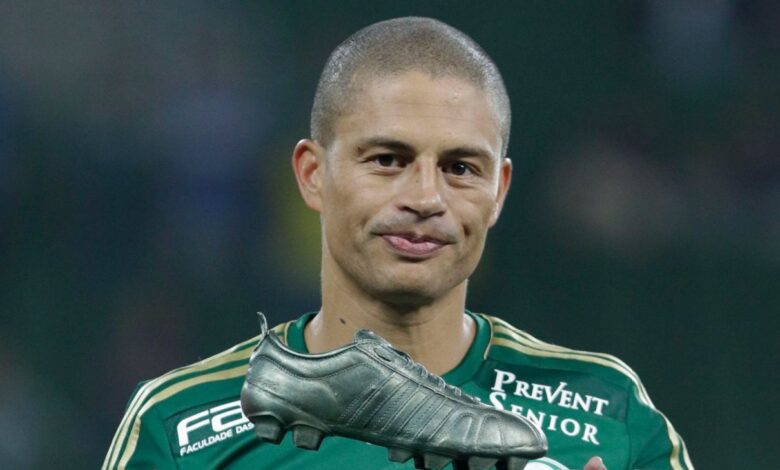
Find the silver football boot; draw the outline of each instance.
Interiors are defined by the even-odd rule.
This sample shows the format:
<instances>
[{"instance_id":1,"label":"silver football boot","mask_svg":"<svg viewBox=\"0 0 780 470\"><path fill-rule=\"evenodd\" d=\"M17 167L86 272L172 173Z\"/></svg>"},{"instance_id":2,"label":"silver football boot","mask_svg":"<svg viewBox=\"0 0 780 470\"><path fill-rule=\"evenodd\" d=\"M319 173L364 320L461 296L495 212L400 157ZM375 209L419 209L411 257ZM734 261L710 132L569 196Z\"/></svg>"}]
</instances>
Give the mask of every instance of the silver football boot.
<instances>
[{"instance_id":1,"label":"silver football boot","mask_svg":"<svg viewBox=\"0 0 780 470\"><path fill-rule=\"evenodd\" d=\"M254 423L257 436L266 441L279 444L287 430L292 429L294 445L317 451L324 436L333 435L356 439L388 448L390 461L405 462L413 458L417 469L441 469L452 461L454 469L487 470L495 466L499 470L522 470L529 459L545 456L548 443L543 432L528 420L483 404L477 399L446 383L371 331L359 330L352 344L326 353L309 355L296 352L283 345L274 332L268 332L264 316L260 314L261 338L250 359L250 366L240 395L243 413Z\"/></svg>"}]
</instances>

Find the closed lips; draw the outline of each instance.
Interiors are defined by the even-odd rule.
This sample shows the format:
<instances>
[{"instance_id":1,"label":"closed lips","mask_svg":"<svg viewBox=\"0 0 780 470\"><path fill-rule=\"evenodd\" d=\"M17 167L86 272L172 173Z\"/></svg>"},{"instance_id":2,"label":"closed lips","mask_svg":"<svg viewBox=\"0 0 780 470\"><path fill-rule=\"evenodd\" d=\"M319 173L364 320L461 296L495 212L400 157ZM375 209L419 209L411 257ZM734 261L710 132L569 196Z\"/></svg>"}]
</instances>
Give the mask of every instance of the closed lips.
<instances>
[{"instance_id":1,"label":"closed lips","mask_svg":"<svg viewBox=\"0 0 780 470\"><path fill-rule=\"evenodd\" d=\"M382 237L387 243L397 250L414 254L422 255L432 253L447 244L439 239L426 236L419 236L404 234L383 234Z\"/></svg>"}]
</instances>

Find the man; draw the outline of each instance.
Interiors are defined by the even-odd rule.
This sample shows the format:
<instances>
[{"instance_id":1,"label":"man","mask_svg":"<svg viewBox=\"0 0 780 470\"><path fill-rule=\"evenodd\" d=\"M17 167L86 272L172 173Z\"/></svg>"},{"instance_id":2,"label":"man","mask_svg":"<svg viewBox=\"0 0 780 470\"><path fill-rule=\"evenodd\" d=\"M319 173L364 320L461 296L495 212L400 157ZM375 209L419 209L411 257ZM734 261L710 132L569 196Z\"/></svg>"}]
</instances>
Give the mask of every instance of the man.
<instances>
[{"instance_id":1,"label":"man","mask_svg":"<svg viewBox=\"0 0 780 470\"><path fill-rule=\"evenodd\" d=\"M529 418L545 431L549 442L549 456L527 467L536 468L636 469L692 469L684 444L667 419L656 411L635 373L615 357L567 349L542 342L494 317L471 313L465 309L467 280L478 264L488 231L499 217L511 179L511 162L506 156L510 124L509 99L497 68L483 51L466 35L440 22L421 18L401 18L371 25L355 34L336 49L325 66L315 98L311 123L312 138L299 141L292 154L293 169L304 201L322 217L322 309L275 328L277 334L291 349L308 354L329 351L350 343L357 329L373 330L432 372L495 407ZM257 440L237 401L256 337L218 355L140 385L106 455L104 468L195 468L228 466L232 468L403 468L387 461L385 449L353 440L329 437L317 452L296 449L287 439L278 447Z\"/></svg>"}]
</instances>

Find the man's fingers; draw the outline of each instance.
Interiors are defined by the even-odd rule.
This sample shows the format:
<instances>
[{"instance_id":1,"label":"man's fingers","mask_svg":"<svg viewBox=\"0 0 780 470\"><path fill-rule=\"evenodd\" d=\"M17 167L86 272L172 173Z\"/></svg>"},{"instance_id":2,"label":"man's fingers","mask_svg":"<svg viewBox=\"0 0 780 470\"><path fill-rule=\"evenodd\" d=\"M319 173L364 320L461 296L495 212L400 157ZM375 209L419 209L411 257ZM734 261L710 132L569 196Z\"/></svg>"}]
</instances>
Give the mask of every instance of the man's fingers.
<instances>
[{"instance_id":1,"label":"man's fingers","mask_svg":"<svg viewBox=\"0 0 780 470\"><path fill-rule=\"evenodd\" d=\"M600 457L594 456L588 461L583 470L607 470L605 465Z\"/></svg>"}]
</instances>

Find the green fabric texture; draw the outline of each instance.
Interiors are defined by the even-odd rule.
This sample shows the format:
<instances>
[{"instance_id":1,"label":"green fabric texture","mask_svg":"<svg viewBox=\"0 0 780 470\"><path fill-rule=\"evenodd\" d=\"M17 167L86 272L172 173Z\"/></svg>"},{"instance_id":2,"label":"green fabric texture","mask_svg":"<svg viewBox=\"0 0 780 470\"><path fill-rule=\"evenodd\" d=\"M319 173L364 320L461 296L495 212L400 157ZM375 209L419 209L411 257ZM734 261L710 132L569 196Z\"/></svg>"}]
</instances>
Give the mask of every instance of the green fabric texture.
<instances>
[{"instance_id":1,"label":"green fabric texture","mask_svg":"<svg viewBox=\"0 0 780 470\"><path fill-rule=\"evenodd\" d=\"M495 407L519 414L536 422L546 433L550 448L548 457L529 463L527 470L560 469L579 469L594 455L601 456L609 470L652 469L693 469L682 440L665 417L655 409L635 373L619 360L609 355L576 351L542 342L494 317L466 312L476 320L477 330L475 340L459 366L442 376L445 380ZM157 379L140 384L129 403L127 411L107 455L103 468L209 469L214 468L249 469L385 469L414 468L413 463L401 464L388 462L386 448L344 438L327 437L317 453L295 448L289 433L280 445L265 444L256 438L251 425L240 411L239 397L249 356L257 339L252 339L196 364L178 369ZM310 313L274 329L293 350L307 352L302 329L315 313Z\"/></svg>"}]
</instances>

